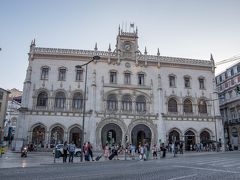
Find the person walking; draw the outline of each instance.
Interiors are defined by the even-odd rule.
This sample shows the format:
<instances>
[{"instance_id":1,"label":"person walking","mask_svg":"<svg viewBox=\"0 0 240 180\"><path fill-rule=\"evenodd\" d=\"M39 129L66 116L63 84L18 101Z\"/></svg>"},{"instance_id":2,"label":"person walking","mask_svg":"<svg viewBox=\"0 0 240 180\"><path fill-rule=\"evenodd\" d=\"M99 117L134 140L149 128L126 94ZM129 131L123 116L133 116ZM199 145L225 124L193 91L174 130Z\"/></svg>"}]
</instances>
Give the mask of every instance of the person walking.
<instances>
[{"instance_id":1,"label":"person walking","mask_svg":"<svg viewBox=\"0 0 240 180\"><path fill-rule=\"evenodd\" d=\"M63 147L63 163L66 163L67 156L68 146L67 141L65 141Z\"/></svg>"},{"instance_id":2,"label":"person walking","mask_svg":"<svg viewBox=\"0 0 240 180\"><path fill-rule=\"evenodd\" d=\"M69 144L68 150L69 152L69 162L73 163L74 154L76 146L75 145L73 141Z\"/></svg>"},{"instance_id":3,"label":"person walking","mask_svg":"<svg viewBox=\"0 0 240 180\"><path fill-rule=\"evenodd\" d=\"M163 142L161 148L163 152L162 154L162 158L165 158L166 154L166 149L164 144Z\"/></svg>"},{"instance_id":4,"label":"person walking","mask_svg":"<svg viewBox=\"0 0 240 180\"><path fill-rule=\"evenodd\" d=\"M132 143L130 147L132 160L136 159L135 158L136 146L133 144Z\"/></svg>"},{"instance_id":5,"label":"person walking","mask_svg":"<svg viewBox=\"0 0 240 180\"><path fill-rule=\"evenodd\" d=\"M91 157L92 161L94 161L93 156L93 151L92 150L93 148L90 142L88 142L88 148L89 156Z\"/></svg>"},{"instance_id":6,"label":"person walking","mask_svg":"<svg viewBox=\"0 0 240 180\"><path fill-rule=\"evenodd\" d=\"M109 157L110 153L108 144L107 142L104 148L104 155L106 161Z\"/></svg>"},{"instance_id":7,"label":"person walking","mask_svg":"<svg viewBox=\"0 0 240 180\"><path fill-rule=\"evenodd\" d=\"M183 143L181 141L180 146L180 154L183 154Z\"/></svg>"},{"instance_id":8,"label":"person walking","mask_svg":"<svg viewBox=\"0 0 240 180\"><path fill-rule=\"evenodd\" d=\"M150 146L148 142L146 142L145 145L145 154L146 158L145 159L146 161L149 160L150 148Z\"/></svg>"},{"instance_id":9,"label":"person walking","mask_svg":"<svg viewBox=\"0 0 240 180\"><path fill-rule=\"evenodd\" d=\"M157 159L157 147L155 143L154 146L152 148L152 153L153 159Z\"/></svg>"}]
</instances>

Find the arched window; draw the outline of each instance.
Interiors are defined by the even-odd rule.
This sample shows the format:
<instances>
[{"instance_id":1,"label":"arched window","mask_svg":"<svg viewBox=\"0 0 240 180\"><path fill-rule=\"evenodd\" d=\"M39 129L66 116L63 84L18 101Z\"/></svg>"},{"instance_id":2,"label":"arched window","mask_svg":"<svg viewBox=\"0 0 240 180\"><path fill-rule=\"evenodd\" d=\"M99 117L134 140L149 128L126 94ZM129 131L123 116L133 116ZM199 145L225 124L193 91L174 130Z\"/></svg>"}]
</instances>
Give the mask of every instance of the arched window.
<instances>
[{"instance_id":1,"label":"arched window","mask_svg":"<svg viewBox=\"0 0 240 180\"><path fill-rule=\"evenodd\" d=\"M207 105L205 100L200 100L199 104L198 105L198 109L199 113L207 113Z\"/></svg>"},{"instance_id":2,"label":"arched window","mask_svg":"<svg viewBox=\"0 0 240 180\"><path fill-rule=\"evenodd\" d=\"M37 100L37 106L46 107L47 105L48 100L48 96L46 92L42 92L38 95Z\"/></svg>"},{"instance_id":3,"label":"arched window","mask_svg":"<svg viewBox=\"0 0 240 180\"><path fill-rule=\"evenodd\" d=\"M66 99L64 92L58 92L55 97L55 107L58 108L63 109L65 107L65 103Z\"/></svg>"},{"instance_id":4,"label":"arched window","mask_svg":"<svg viewBox=\"0 0 240 180\"><path fill-rule=\"evenodd\" d=\"M183 105L183 109L184 113L192 113L193 112L192 107L192 103L189 99L185 99Z\"/></svg>"},{"instance_id":5,"label":"arched window","mask_svg":"<svg viewBox=\"0 0 240 180\"><path fill-rule=\"evenodd\" d=\"M168 112L172 112L176 113L177 111L177 102L174 98L170 98L172 99L169 99L168 104Z\"/></svg>"},{"instance_id":6,"label":"arched window","mask_svg":"<svg viewBox=\"0 0 240 180\"><path fill-rule=\"evenodd\" d=\"M136 111L142 113L146 113L146 101L144 96L142 95L141 95L137 97L136 100Z\"/></svg>"},{"instance_id":7,"label":"arched window","mask_svg":"<svg viewBox=\"0 0 240 180\"><path fill-rule=\"evenodd\" d=\"M75 93L73 97L72 104L73 109L83 109L83 97L81 93L77 92L78 93Z\"/></svg>"},{"instance_id":8,"label":"arched window","mask_svg":"<svg viewBox=\"0 0 240 180\"><path fill-rule=\"evenodd\" d=\"M202 143L206 143L209 139L210 141L210 136L209 132L205 131L202 131L200 134L200 142Z\"/></svg>"},{"instance_id":9,"label":"arched window","mask_svg":"<svg viewBox=\"0 0 240 180\"><path fill-rule=\"evenodd\" d=\"M124 95L122 98L122 110L125 111L132 111L132 101L130 95Z\"/></svg>"},{"instance_id":10,"label":"arched window","mask_svg":"<svg viewBox=\"0 0 240 180\"><path fill-rule=\"evenodd\" d=\"M116 111L118 108L117 104L118 104L117 98L116 95L112 94L108 96L107 101L107 109L112 111Z\"/></svg>"}]
</instances>

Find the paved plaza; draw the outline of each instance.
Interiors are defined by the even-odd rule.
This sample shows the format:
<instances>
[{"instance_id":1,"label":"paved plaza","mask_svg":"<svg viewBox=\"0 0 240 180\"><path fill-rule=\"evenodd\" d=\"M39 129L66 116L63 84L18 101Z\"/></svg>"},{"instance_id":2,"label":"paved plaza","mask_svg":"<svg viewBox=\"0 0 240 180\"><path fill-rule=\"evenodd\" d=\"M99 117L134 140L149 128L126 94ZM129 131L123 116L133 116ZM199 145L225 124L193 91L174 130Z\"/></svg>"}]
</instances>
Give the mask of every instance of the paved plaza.
<instances>
[{"instance_id":1,"label":"paved plaza","mask_svg":"<svg viewBox=\"0 0 240 180\"><path fill-rule=\"evenodd\" d=\"M29 154L28 158L20 158L20 154L9 152L0 159L0 169L1 179L22 179L26 180L39 179L49 180L54 179L88 179L95 180L102 179L106 180L109 179L113 180L117 179L140 179L138 180L145 179L154 179L173 180L182 179L186 180L215 179L220 180L233 179L240 180L240 154L239 150L234 152L206 153L186 153L183 155L178 155L174 158L172 154L167 154L166 159L161 159L145 161L131 160L129 158L125 161L123 155L120 160L105 161L102 159L98 162L85 162L81 163L79 158L75 158L74 163L69 163L63 164L61 159L56 159L56 163L53 163L53 158L50 152L34 152Z\"/></svg>"}]
</instances>

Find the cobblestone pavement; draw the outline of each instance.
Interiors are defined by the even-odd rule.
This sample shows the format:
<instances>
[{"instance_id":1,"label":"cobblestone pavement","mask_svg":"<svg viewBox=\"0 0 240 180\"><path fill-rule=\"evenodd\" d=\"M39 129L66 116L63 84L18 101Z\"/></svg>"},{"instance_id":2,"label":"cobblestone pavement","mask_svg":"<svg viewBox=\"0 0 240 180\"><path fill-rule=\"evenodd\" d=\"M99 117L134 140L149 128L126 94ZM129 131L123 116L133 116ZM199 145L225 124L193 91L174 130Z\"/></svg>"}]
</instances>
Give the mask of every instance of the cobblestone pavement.
<instances>
[{"instance_id":1,"label":"cobblestone pavement","mask_svg":"<svg viewBox=\"0 0 240 180\"><path fill-rule=\"evenodd\" d=\"M42 158L42 162L46 162L40 165L34 164L33 158L30 163L31 155L25 159L26 162L29 157L29 165L36 167L20 168L22 167L12 168L0 168L1 179L22 179L26 180L39 179L49 180L54 179L72 179L70 180L81 179L97 180L101 179L108 180L108 179L115 180L126 179L153 180L157 179L170 180L176 180L180 179L189 180L195 180L206 179L210 180L215 179L221 180L232 179L240 180L240 151L235 152L199 154L188 154L181 156L174 157L170 154L166 159L144 161L130 160L126 161L122 160L118 160L94 162L89 162L79 163L78 159L73 163L67 163L65 164L61 163L61 159L57 159L60 161L54 164L52 160L48 162ZM34 158L39 159L40 155L35 154ZM4 159L0 159L0 164L4 164Z\"/></svg>"}]
</instances>

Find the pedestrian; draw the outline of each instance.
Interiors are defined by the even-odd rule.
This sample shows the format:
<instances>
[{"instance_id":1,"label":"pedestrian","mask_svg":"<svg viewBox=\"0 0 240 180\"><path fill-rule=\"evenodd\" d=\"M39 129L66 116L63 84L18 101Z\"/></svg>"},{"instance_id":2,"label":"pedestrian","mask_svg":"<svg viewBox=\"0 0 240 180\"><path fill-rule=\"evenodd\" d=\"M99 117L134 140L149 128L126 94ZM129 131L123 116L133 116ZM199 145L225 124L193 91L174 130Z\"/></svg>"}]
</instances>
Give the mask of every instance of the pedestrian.
<instances>
[{"instance_id":1,"label":"pedestrian","mask_svg":"<svg viewBox=\"0 0 240 180\"><path fill-rule=\"evenodd\" d=\"M69 162L72 162L73 164L73 160L76 146L75 145L73 141L69 144L68 150L69 152Z\"/></svg>"},{"instance_id":2,"label":"pedestrian","mask_svg":"<svg viewBox=\"0 0 240 180\"><path fill-rule=\"evenodd\" d=\"M157 147L155 143L154 146L152 148L152 153L153 159L157 159Z\"/></svg>"},{"instance_id":3,"label":"pedestrian","mask_svg":"<svg viewBox=\"0 0 240 180\"><path fill-rule=\"evenodd\" d=\"M180 154L183 154L183 143L181 141L180 146Z\"/></svg>"},{"instance_id":4,"label":"pedestrian","mask_svg":"<svg viewBox=\"0 0 240 180\"><path fill-rule=\"evenodd\" d=\"M91 157L92 161L94 161L93 156L93 151L92 150L93 148L90 142L88 142L88 148L89 156Z\"/></svg>"},{"instance_id":5,"label":"pedestrian","mask_svg":"<svg viewBox=\"0 0 240 180\"><path fill-rule=\"evenodd\" d=\"M108 143L106 143L104 147L104 155L106 161L108 159L110 154L109 149Z\"/></svg>"},{"instance_id":6,"label":"pedestrian","mask_svg":"<svg viewBox=\"0 0 240 180\"><path fill-rule=\"evenodd\" d=\"M166 154L166 149L164 144L163 142L161 148L163 152L162 154L162 158L165 158Z\"/></svg>"},{"instance_id":7,"label":"pedestrian","mask_svg":"<svg viewBox=\"0 0 240 180\"><path fill-rule=\"evenodd\" d=\"M67 141L65 141L63 147L63 163L66 163L67 156L68 146Z\"/></svg>"},{"instance_id":8,"label":"pedestrian","mask_svg":"<svg viewBox=\"0 0 240 180\"><path fill-rule=\"evenodd\" d=\"M84 152L85 161L89 161L89 150L88 143L84 143L84 148L83 146Z\"/></svg>"},{"instance_id":9,"label":"pedestrian","mask_svg":"<svg viewBox=\"0 0 240 180\"><path fill-rule=\"evenodd\" d=\"M135 157L136 148L134 144L131 144L130 151L131 149L131 156L134 161Z\"/></svg>"},{"instance_id":10,"label":"pedestrian","mask_svg":"<svg viewBox=\"0 0 240 180\"><path fill-rule=\"evenodd\" d=\"M145 159L144 155L145 157L145 151L144 153L145 149L143 145L140 145L140 149L139 152L140 150L139 160L144 160Z\"/></svg>"}]
</instances>

